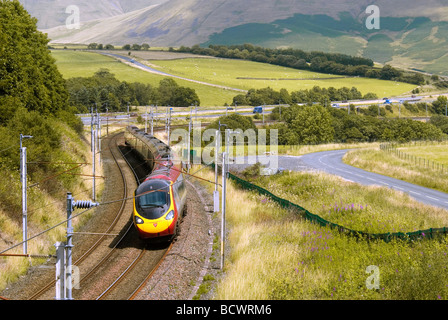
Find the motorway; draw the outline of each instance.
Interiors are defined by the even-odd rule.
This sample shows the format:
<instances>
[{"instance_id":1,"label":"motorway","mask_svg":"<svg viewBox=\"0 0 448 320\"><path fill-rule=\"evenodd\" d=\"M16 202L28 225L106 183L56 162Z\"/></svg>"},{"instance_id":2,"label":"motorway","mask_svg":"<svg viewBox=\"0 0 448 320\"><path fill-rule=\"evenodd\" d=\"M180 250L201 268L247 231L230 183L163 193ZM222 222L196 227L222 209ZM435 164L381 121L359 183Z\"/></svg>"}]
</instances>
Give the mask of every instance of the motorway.
<instances>
[{"instance_id":1,"label":"motorway","mask_svg":"<svg viewBox=\"0 0 448 320\"><path fill-rule=\"evenodd\" d=\"M342 158L349 150L338 150L334 151L328 151L309 154L301 156L278 156L274 164L283 169L295 171L305 171L316 170L339 176L346 180L368 186L375 185L389 188L407 193L411 197L422 203L443 208L448 210L448 194L382 175L366 171L343 163ZM258 159L261 163L269 163L268 156L259 156ZM235 169L240 170L248 165L234 165ZM241 164L241 157L234 160ZM247 164L248 157L243 158Z\"/></svg>"},{"instance_id":2,"label":"motorway","mask_svg":"<svg viewBox=\"0 0 448 320\"><path fill-rule=\"evenodd\" d=\"M207 110L202 109L196 112L193 107L192 117L193 119L197 118L216 119L222 116L226 115L230 115L233 113L237 113L241 115L246 116L254 115L253 111L253 107L250 108L242 107L235 110L234 107L226 112L226 107L222 107L222 109L218 110L217 109ZM108 121L112 122L123 121L127 121L131 118L129 114L117 113L116 114L110 112L108 116L105 113L101 113L101 120L104 124ZM172 111L171 114L173 120L184 120L190 116L190 112L180 111ZM80 117L84 125L90 125L92 119L90 114L79 114L78 116ZM161 120L166 120L166 112L153 112L154 119ZM274 106L265 106L264 111L265 117L272 113L272 109L274 109ZM146 118L151 119L151 113L148 112L147 114L141 114L142 118L146 121Z\"/></svg>"}]
</instances>

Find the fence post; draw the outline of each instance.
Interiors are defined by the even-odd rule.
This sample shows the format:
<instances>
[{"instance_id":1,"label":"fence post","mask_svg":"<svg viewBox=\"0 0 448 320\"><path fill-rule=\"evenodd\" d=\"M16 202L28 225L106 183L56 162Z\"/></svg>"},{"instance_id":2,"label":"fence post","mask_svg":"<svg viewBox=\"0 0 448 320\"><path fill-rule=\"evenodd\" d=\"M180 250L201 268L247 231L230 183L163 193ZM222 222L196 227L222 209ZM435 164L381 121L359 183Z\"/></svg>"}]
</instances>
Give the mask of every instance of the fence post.
<instances>
[{"instance_id":1,"label":"fence post","mask_svg":"<svg viewBox=\"0 0 448 320\"><path fill-rule=\"evenodd\" d=\"M221 235L221 271L224 267L224 263L225 243L225 238L226 232L225 228L226 220L225 222L226 210L226 189L227 171L226 160L228 156L228 155L225 151L223 154L222 175L222 214Z\"/></svg>"}]
</instances>

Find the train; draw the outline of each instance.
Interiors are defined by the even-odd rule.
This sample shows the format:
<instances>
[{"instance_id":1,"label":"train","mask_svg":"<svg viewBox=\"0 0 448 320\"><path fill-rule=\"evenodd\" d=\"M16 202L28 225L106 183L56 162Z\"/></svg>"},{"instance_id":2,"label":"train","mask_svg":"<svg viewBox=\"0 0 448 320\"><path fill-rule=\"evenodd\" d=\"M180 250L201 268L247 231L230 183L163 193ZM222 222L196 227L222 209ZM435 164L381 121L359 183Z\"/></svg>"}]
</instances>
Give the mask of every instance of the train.
<instances>
[{"instance_id":1,"label":"train","mask_svg":"<svg viewBox=\"0 0 448 320\"><path fill-rule=\"evenodd\" d=\"M140 239L156 242L166 241L170 242L177 237L186 207L187 191L185 179L184 175L180 166L176 166L173 162L171 148L162 141L135 126L128 126L125 131L125 143L134 150L141 161L146 162L150 170L148 175L135 191L133 201L133 209L132 218L134 225L138 232Z\"/></svg>"}]
</instances>

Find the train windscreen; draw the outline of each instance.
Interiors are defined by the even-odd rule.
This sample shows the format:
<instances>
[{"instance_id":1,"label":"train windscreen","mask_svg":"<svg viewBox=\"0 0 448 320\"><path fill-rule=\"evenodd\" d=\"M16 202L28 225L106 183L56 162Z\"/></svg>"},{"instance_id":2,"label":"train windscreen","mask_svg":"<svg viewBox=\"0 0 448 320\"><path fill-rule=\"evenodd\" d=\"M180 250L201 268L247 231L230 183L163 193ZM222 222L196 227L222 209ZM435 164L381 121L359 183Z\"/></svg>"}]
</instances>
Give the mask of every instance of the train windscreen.
<instances>
[{"instance_id":1,"label":"train windscreen","mask_svg":"<svg viewBox=\"0 0 448 320\"><path fill-rule=\"evenodd\" d=\"M144 183L137 189L136 194L136 207L137 211L143 218L150 219L157 219L163 216L168 210L170 206L170 185L167 181L161 180L155 181L148 181Z\"/></svg>"}]
</instances>

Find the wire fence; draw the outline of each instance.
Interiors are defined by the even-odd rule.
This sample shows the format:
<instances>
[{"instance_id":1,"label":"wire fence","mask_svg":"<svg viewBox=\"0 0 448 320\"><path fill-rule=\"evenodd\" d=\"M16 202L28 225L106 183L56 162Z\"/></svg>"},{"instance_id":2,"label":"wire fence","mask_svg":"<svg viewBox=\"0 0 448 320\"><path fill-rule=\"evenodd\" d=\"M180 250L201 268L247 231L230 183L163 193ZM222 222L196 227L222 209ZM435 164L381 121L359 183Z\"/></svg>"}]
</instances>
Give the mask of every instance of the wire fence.
<instances>
[{"instance_id":1,"label":"wire fence","mask_svg":"<svg viewBox=\"0 0 448 320\"><path fill-rule=\"evenodd\" d=\"M400 159L407 161L411 164L418 167L429 169L439 172L443 174L448 173L448 165L444 164L431 160L419 157L405 152L398 148L415 147L420 147L432 145L448 145L448 140L443 140L441 141L414 141L406 143L385 143L380 145L380 149L386 152L396 155Z\"/></svg>"},{"instance_id":2,"label":"wire fence","mask_svg":"<svg viewBox=\"0 0 448 320\"><path fill-rule=\"evenodd\" d=\"M410 240L433 239L440 238L440 236L445 236L448 232L448 227L438 228L433 228L405 233L400 232L396 233L369 233L361 231L353 230L329 221L321 217L310 212L304 208L287 200L277 196L265 189L240 178L233 174L229 173L229 178L243 189L256 192L262 195L269 197L281 207L285 209L294 211L302 216L307 220L311 222L316 223L324 227L329 227L337 230L342 234L366 240L384 240L385 242L389 242L393 239Z\"/></svg>"}]
</instances>

